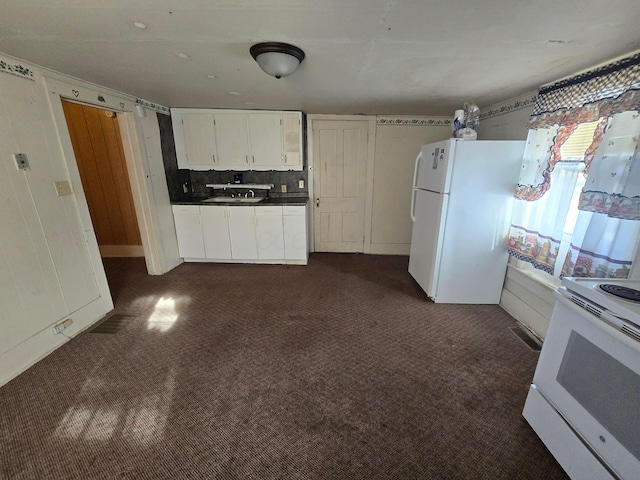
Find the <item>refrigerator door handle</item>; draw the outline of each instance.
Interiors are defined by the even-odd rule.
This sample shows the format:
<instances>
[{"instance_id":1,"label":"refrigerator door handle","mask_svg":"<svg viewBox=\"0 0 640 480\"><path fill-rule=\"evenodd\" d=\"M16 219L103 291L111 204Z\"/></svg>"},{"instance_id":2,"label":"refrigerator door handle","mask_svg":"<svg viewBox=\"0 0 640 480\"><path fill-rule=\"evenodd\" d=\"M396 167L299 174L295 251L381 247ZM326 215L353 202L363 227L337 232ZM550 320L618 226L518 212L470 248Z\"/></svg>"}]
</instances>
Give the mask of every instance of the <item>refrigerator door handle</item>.
<instances>
[{"instance_id":1,"label":"refrigerator door handle","mask_svg":"<svg viewBox=\"0 0 640 480\"><path fill-rule=\"evenodd\" d=\"M416 219L414 207L415 209L415 198L417 193L417 189L412 189L411 204L410 215L411 219L414 224Z\"/></svg>"},{"instance_id":2,"label":"refrigerator door handle","mask_svg":"<svg viewBox=\"0 0 640 480\"><path fill-rule=\"evenodd\" d=\"M417 183L417 177L419 166L420 161L422 158L422 151L420 151L416 158L415 164L412 188L416 188L417 186L416 181Z\"/></svg>"}]
</instances>

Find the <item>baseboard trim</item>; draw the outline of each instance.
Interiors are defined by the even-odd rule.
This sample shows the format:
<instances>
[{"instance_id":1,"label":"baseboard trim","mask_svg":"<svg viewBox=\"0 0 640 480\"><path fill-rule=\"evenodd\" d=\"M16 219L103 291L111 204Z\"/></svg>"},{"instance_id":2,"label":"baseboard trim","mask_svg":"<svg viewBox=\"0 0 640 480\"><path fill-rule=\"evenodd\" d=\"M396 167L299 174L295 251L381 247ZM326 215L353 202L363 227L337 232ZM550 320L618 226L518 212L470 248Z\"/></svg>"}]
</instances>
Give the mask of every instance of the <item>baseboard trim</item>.
<instances>
[{"instance_id":1,"label":"baseboard trim","mask_svg":"<svg viewBox=\"0 0 640 480\"><path fill-rule=\"evenodd\" d=\"M409 255L411 244L395 244L371 243L369 253L373 254L384 255Z\"/></svg>"}]
</instances>

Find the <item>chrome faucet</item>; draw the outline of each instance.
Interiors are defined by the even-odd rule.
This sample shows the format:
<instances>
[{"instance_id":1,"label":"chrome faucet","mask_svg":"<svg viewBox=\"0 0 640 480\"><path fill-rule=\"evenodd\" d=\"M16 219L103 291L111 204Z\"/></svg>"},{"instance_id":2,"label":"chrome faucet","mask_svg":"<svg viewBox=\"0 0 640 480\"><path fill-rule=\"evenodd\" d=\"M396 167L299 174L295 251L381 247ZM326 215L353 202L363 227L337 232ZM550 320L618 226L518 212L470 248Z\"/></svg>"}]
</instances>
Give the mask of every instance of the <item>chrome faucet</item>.
<instances>
[{"instance_id":1,"label":"chrome faucet","mask_svg":"<svg viewBox=\"0 0 640 480\"><path fill-rule=\"evenodd\" d=\"M247 198L249 197L249 193L251 193L251 198L254 198L255 196L255 192L251 189L249 189L245 194L245 198Z\"/></svg>"}]
</instances>

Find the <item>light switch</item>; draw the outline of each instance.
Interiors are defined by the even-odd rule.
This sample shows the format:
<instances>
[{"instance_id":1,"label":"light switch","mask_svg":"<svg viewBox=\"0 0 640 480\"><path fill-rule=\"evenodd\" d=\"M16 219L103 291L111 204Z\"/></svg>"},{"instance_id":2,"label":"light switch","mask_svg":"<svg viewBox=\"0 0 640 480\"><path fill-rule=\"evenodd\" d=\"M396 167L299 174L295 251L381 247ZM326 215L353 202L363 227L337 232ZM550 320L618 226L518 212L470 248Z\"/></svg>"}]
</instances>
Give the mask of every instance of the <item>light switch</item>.
<instances>
[{"instance_id":1,"label":"light switch","mask_svg":"<svg viewBox=\"0 0 640 480\"><path fill-rule=\"evenodd\" d=\"M299 189L304 189L304 180L299 180L298 185Z\"/></svg>"},{"instance_id":2,"label":"light switch","mask_svg":"<svg viewBox=\"0 0 640 480\"><path fill-rule=\"evenodd\" d=\"M55 187L57 195L57 196L61 196L70 195L73 193L72 190L70 183L67 181L55 181Z\"/></svg>"}]
</instances>

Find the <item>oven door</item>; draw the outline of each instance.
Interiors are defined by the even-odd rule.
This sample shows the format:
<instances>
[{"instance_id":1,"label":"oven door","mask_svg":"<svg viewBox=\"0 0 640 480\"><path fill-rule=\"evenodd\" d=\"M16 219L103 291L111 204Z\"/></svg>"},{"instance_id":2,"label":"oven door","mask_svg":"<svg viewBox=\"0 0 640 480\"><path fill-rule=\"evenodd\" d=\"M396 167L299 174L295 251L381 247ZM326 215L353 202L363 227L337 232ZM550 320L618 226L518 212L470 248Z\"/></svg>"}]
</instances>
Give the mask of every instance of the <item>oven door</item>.
<instances>
[{"instance_id":1,"label":"oven door","mask_svg":"<svg viewBox=\"0 0 640 480\"><path fill-rule=\"evenodd\" d=\"M640 464L640 343L563 297L558 295L549 327L534 377L534 384L551 405L562 415L571 427L611 470L624 479L638 478Z\"/></svg>"}]
</instances>

